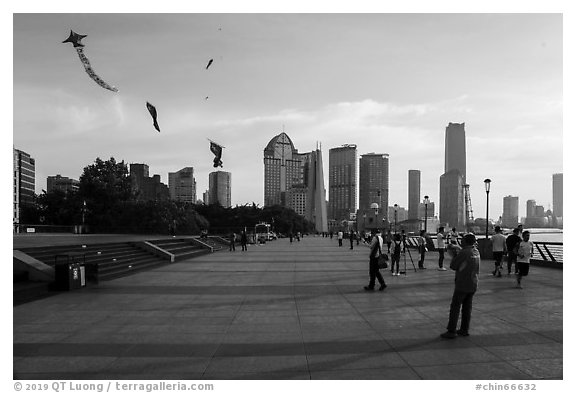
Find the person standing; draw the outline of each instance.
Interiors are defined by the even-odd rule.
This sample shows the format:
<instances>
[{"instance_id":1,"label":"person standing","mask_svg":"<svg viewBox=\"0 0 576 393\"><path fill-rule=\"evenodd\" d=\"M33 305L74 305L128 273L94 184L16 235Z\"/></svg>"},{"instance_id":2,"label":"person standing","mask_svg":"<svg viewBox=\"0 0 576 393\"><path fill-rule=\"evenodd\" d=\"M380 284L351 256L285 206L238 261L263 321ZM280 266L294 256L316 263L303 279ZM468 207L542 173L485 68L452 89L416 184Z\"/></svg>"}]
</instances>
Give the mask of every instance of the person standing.
<instances>
[{"instance_id":1,"label":"person standing","mask_svg":"<svg viewBox=\"0 0 576 393\"><path fill-rule=\"evenodd\" d=\"M455 227L453 227L451 231L448 235L448 239L450 244L454 245L458 245L458 233Z\"/></svg>"},{"instance_id":2,"label":"person standing","mask_svg":"<svg viewBox=\"0 0 576 393\"><path fill-rule=\"evenodd\" d=\"M245 230L244 229L241 233L241 241L242 251L247 251L247 244L248 240L247 239L247 235Z\"/></svg>"},{"instance_id":3,"label":"person standing","mask_svg":"<svg viewBox=\"0 0 576 393\"><path fill-rule=\"evenodd\" d=\"M521 281L523 277L528 275L529 271L530 264L530 260L533 254L533 244L530 240L530 232L525 230L522 234L522 241L518 244L517 261L518 270L517 281L517 288L522 289Z\"/></svg>"},{"instance_id":4,"label":"person standing","mask_svg":"<svg viewBox=\"0 0 576 393\"><path fill-rule=\"evenodd\" d=\"M480 254L476 246L476 239L474 234L466 234L462 240L462 249L452 260L450 264L450 268L455 271L455 286L450 307L449 320L446 333L441 334L441 338L451 339L459 336L468 336L469 332L472 309L472 303L474 295L478 287L478 278L480 266ZM460 308L462 312L460 328L461 329L457 330L457 325L460 314Z\"/></svg>"},{"instance_id":5,"label":"person standing","mask_svg":"<svg viewBox=\"0 0 576 393\"><path fill-rule=\"evenodd\" d=\"M396 233L394 237L393 241L391 245L391 270L393 276L400 276L399 269L400 258L402 250L402 240L400 234ZM394 274L394 266L396 266L396 271Z\"/></svg>"},{"instance_id":6,"label":"person standing","mask_svg":"<svg viewBox=\"0 0 576 393\"><path fill-rule=\"evenodd\" d=\"M506 250L506 238L502 233L501 226L495 226L494 231L495 229L495 235L492 236L492 247L495 267L493 273L492 271L493 276L501 277L502 261L503 256Z\"/></svg>"},{"instance_id":7,"label":"person standing","mask_svg":"<svg viewBox=\"0 0 576 393\"><path fill-rule=\"evenodd\" d=\"M387 286L382 275L379 270L378 263L378 257L382 252L383 244L383 240L377 229L372 230L373 235L372 240L370 245L369 262L369 285L364 287L364 290L369 291L373 291L375 286L376 278L380 284L379 291L383 291Z\"/></svg>"},{"instance_id":8,"label":"person standing","mask_svg":"<svg viewBox=\"0 0 576 393\"><path fill-rule=\"evenodd\" d=\"M507 265L508 275L511 275L511 269L513 263L514 265L514 271L516 275L518 273L517 260L517 248L522 240L520 236L520 228L515 228L512 233L506 238L507 258Z\"/></svg>"},{"instance_id":9,"label":"person standing","mask_svg":"<svg viewBox=\"0 0 576 393\"><path fill-rule=\"evenodd\" d=\"M349 233L350 249L353 250L354 242L355 233L354 230L351 230Z\"/></svg>"},{"instance_id":10,"label":"person standing","mask_svg":"<svg viewBox=\"0 0 576 393\"><path fill-rule=\"evenodd\" d=\"M426 246L425 231L421 229L420 234L420 235L418 239L418 246L420 255L420 259L418 263L418 267L422 270L427 268L424 266L424 262L427 249Z\"/></svg>"},{"instance_id":11,"label":"person standing","mask_svg":"<svg viewBox=\"0 0 576 393\"><path fill-rule=\"evenodd\" d=\"M337 232L339 233L337 234L339 247L341 247L343 244L343 231L341 230Z\"/></svg>"},{"instance_id":12,"label":"person standing","mask_svg":"<svg viewBox=\"0 0 576 393\"><path fill-rule=\"evenodd\" d=\"M235 251L235 244L236 236L234 232L232 231L229 236L230 246L229 252L230 251Z\"/></svg>"},{"instance_id":13,"label":"person standing","mask_svg":"<svg viewBox=\"0 0 576 393\"><path fill-rule=\"evenodd\" d=\"M391 246L393 240L393 236L391 232L391 230L388 230L386 235L387 253L390 254Z\"/></svg>"},{"instance_id":14,"label":"person standing","mask_svg":"<svg viewBox=\"0 0 576 393\"><path fill-rule=\"evenodd\" d=\"M439 256L438 263L438 270L441 271L445 271L447 270L443 265L445 249L446 248L444 238L445 240L444 230L444 226L443 228L442 226L438 228L437 239L437 247Z\"/></svg>"}]
</instances>

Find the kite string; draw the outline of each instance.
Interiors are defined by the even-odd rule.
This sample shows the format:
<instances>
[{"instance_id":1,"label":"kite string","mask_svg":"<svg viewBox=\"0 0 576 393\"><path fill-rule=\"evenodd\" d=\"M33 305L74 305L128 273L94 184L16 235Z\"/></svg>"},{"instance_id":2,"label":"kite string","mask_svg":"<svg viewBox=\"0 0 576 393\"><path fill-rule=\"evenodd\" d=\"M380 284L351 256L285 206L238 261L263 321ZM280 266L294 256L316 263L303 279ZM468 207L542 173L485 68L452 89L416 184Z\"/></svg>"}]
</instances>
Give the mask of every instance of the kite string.
<instances>
[{"instance_id":1,"label":"kite string","mask_svg":"<svg viewBox=\"0 0 576 393\"><path fill-rule=\"evenodd\" d=\"M112 91L117 92L118 90L117 88L108 84L104 81L96 74L92 68L88 58L84 55L82 47L76 47L76 50L81 61L84 67L86 72L96 83L102 87Z\"/></svg>"}]
</instances>

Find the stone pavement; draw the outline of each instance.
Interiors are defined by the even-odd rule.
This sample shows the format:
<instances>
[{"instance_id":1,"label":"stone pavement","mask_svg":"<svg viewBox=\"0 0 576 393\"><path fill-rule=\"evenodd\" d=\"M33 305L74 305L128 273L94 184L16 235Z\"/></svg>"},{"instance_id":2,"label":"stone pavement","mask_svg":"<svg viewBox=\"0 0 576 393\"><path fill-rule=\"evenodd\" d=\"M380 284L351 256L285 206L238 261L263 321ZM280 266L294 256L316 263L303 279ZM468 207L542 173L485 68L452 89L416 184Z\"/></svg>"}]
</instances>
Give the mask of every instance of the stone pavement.
<instances>
[{"instance_id":1,"label":"stone pavement","mask_svg":"<svg viewBox=\"0 0 576 393\"><path fill-rule=\"evenodd\" d=\"M176 263L76 291L63 293L13 308L13 374L15 379L182 379L285 379L508 380L563 379L563 289L562 270L532 267L522 289L516 289L514 277L494 278L491 273L493 261L482 261L480 288L475 297L470 336L446 341L438 337L445 329L453 286L453 272L435 270L437 253L429 253L426 262L427 270L414 272L408 259L408 275L392 277L389 271L383 271L388 287L384 292L364 292L368 279L367 246L338 247L336 238L306 237L301 241L290 244L288 239L280 239L261 246L250 246L247 252L219 252Z\"/></svg>"}]
</instances>

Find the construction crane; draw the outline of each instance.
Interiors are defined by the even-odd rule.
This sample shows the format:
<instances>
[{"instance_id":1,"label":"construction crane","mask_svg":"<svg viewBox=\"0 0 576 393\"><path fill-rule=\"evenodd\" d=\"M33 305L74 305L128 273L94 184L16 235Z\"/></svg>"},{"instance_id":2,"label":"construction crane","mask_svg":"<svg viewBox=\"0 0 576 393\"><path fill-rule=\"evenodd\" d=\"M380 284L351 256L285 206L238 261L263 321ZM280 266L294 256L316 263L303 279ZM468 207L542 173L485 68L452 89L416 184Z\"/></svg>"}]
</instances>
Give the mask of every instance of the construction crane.
<instances>
[{"instance_id":1,"label":"construction crane","mask_svg":"<svg viewBox=\"0 0 576 393\"><path fill-rule=\"evenodd\" d=\"M463 185L465 196L465 202L466 222L466 226L467 230L470 230L474 225L474 220L472 207L469 186L470 188L469 184L465 184Z\"/></svg>"}]
</instances>

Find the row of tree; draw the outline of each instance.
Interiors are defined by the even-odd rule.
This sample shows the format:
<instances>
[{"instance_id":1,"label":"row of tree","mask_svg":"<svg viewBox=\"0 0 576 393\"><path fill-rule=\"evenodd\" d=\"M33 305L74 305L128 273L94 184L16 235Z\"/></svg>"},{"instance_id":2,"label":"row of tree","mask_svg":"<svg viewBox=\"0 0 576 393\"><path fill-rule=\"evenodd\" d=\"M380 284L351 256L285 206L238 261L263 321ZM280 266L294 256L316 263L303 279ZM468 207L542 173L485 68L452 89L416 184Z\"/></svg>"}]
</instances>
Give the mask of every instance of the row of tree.
<instances>
[{"instance_id":1,"label":"row of tree","mask_svg":"<svg viewBox=\"0 0 576 393\"><path fill-rule=\"evenodd\" d=\"M275 231L286 234L293 232L309 233L314 230L314 225L290 209L281 206L259 207L255 204L225 208L218 204L210 205L199 205L177 201L140 201L133 189L127 164L123 161L117 162L113 157L105 161L97 158L94 163L84 168L79 180L78 192L66 192L55 190L36 195L34 204L21 207L21 224L68 225L86 224L91 232L100 233L185 234L199 234L202 229L221 234L246 228L250 229L260 222L270 223Z\"/></svg>"}]
</instances>

